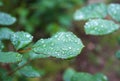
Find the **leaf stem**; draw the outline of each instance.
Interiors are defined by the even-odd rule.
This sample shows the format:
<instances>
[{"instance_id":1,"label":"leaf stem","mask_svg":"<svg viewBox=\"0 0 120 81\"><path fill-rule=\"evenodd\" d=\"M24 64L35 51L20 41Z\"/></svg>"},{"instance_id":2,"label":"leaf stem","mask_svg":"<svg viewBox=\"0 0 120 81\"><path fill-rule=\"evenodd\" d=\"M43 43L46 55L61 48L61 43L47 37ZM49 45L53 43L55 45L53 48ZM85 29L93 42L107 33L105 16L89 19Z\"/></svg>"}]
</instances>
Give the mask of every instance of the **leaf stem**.
<instances>
[{"instance_id":1,"label":"leaf stem","mask_svg":"<svg viewBox=\"0 0 120 81\"><path fill-rule=\"evenodd\" d=\"M31 48L28 48L24 50L20 50L17 52L21 53L25 53L31 50Z\"/></svg>"}]
</instances>

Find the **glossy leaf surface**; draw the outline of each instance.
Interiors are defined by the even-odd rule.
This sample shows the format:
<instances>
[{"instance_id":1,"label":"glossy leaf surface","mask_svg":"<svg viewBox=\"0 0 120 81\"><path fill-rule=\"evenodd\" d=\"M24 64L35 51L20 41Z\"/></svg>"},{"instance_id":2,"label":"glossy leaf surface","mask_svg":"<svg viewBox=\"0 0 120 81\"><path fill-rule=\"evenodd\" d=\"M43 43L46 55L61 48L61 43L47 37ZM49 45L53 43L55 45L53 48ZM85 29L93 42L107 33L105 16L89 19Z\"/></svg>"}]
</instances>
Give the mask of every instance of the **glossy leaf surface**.
<instances>
[{"instance_id":1,"label":"glossy leaf surface","mask_svg":"<svg viewBox=\"0 0 120 81\"><path fill-rule=\"evenodd\" d=\"M32 37L29 33L21 31L22 32L17 32L13 34L12 33L11 40L12 44L14 45L17 50L24 47L30 43L32 41L33 37L33 35Z\"/></svg>"},{"instance_id":2,"label":"glossy leaf surface","mask_svg":"<svg viewBox=\"0 0 120 81\"><path fill-rule=\"evenodd\" d=\"M110 4L108 7L108 12L111 17L117 21L120 22L120 4Z\"/></svg>"},{"instance_id":3,"label":"glossy leaf surface","mask_svg":"<svg viewBox=\"0 0 120 81\"><path fill-rule=\"evenodd\" d=\"M16 19L17 18L13 17L10 15L6 13L0 12L0 25L13 25L11 24L15 23Z\"/></svg>"},{"instance_id":4,"label":"glossy leaf surface","mask_svg":"<svg viewBox=\"0 0 120 81\"><path fill-rule=\"evenodd\" d=\"M95 4L91 4L87 6L77 10L74 15L74 19L77 20L85 20L97 18L102 18L106 17L107 13L107 6L105 4L101 3L97 3Z\"/></svg>"},{"instance_id":5,"label":"glossy leaf surface","mask_svg":"<svg viewBox=\"0 0 120 81\"><path fill-rule=\"evenodd\" d=\"M76 36L71 32L60 32L50 38L48 39L40 39L33 47L33 51L38 54L43 54L52 56L57 58L61 58L65 59L77 56L79 54L80 54L81 51L84 46L82 43L82 41Z\"/></svg>"},{"instance_id":6,"label":"glossy leaf surface","mask_svg":"<svg viewBox=\"0 0 120 81\"><path fill-rule=\"evenodd\" d=\"M86 23L84 27L85 28L85 32L86 34L95 35L105 35L113 32L119 29L119 25L114 23L113 21L100 19L93 19L95 20L90 20L87 22Z\"/></svg>"}]
</instances>

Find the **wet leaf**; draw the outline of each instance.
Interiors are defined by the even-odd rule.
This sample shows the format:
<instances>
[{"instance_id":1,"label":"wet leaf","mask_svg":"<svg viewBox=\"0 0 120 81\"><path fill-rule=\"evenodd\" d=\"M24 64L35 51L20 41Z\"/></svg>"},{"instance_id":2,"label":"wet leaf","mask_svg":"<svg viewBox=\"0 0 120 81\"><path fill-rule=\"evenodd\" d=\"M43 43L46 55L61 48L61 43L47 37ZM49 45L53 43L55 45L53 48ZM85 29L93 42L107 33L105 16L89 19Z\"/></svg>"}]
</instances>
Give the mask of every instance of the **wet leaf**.
<instances>
[{"instance_id":1,"label":"wet leaf","mask_svg":"<svg viewBox=\"0 0 120 81\"><path fill-rule=\"evenodd\" d=\"M0 40L3 40L8 39L6 40L10 39L10 37L13 33L14 32L10 29L5 27L1 28L0 29Z\"/></svg>"},{"instance_id":2,"label":"wet leaf","mask_svg":"<svg viewBox=\"0 0 120 81\"><path fill-rule=\"evenodd\" d=\"M66 81L71 81L72 76L77 72L71 68L70 68L66 70L63 76L63 80Z\"/></svg>"},{"instance_id":3,"label":"wet leaf","mask_svg":"<svg viewBox=\"0 0 120 81\"><path fill-rule=\"evenodd\" d=\"M22 57L22 55L16 52L0 52L0 62L5 63L13 63L21 61Z\"/></svg>"},{"instance_id":4,"label":"wet leaf","mask_svg":"<svg viewBox=\"0 0 120 81\"><path fill-rule=\"evenodd\" d=\"M20 73L27 77L40 77L41 76L39 72L32 68L32 66L26 66L19 70Z\"/></svg>"},{"instance_id":5,"label":"wet leaf","mask_svg":"<svg viewBox=\"0 0 120 81\"><path fill-rule=\"evenodd\" d=\"M106 17L107 13L107 6L103 3L98 3L94 4L91 4L87 6L77 10L74 15L74 19L77 20L85 20L97 18L102 18Z\"/></svg>"},{"instance_id":6,"label":"wet leaf","mask_svg":"<svg viewBox=\"0 0 120 81\"><path fill-rule=\"evenodd\" d=\"M13 25L11 24L15 23L16 19L17 18L13 17L10 15L6 13L0 12L0 25Z\"/></svg>"},{"instance_id":7,"label":"wet leaf","mask_svg":"<svg viewBox=\"0 0 120 81\"><path fill-rule=\"evenodd\" d=\"M79 54L80 54L81 51L84 46L82 43L82 41L76 36L71 32L60 32L50 38L48 39L40 39L33 47L33 51L38 54L43 54L51 56L58 58L62 58L65 59L77 56Z\"/></svg>"},{"instance_id":8,"label":"wet leaf","mask_svg":"<svg viewBox=\"0 0 120 81\"><path fill-rule=\"evenodd\" d=\"M90 20L85 24L84 29L85 27L85 32L86 34L95 35L105 35L113 32L119 29L119 25L114 23L113 21L100 19L93 19L95 20Z\"/></svg>"},{"instance_id":9,"label":"wet leaf","mask_svg":"<svg viewBox=\"0 0 120 81\"><path fill-rule=\"evenodd\" d=\"M110 4L108 7L108 12L111 17L117 21L120 22L120 4Z\"/></svg>"},{"instance_id":10,"label":"wet leaf","mask_svg":"<svg viewBox=\"0 0 120 81\"><path fill-rule=\"evenodd\" d=\"M12 44L14 45L17 50L24 47L30 43L32 41L33 37L33 35L32 37L29 33L21 31L22 32L17 32L13 34L12 33L11 40Z\"/></svg>"}]
</instances>

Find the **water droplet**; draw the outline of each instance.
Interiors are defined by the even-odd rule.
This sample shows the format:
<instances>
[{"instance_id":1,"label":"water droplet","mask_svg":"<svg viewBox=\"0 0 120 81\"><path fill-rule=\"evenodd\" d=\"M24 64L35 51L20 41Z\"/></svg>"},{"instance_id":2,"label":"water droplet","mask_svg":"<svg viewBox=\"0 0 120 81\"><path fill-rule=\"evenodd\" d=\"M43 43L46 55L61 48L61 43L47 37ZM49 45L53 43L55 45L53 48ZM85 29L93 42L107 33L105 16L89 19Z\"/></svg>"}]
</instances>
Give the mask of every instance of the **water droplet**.
<instances>
[{"instance_id":1,"label":"water droplet","mask_svg":"<svg viewBox=\"0 0 120 81\"><path fill-rule=\"evenodd\" d=\"M41 43L44 43L44 41L45 40L41 39Z\"/></svg>"},{"instance_id":2,"label":"water droplet","mask_svg":"<svg viewBox=\"0 0 120 81\"><path fill-rule=\"evenodd\" d=\"M72 49L72 47L67 47L70 49Z\"/></svg>"},{"instance_id":3,"label":"water droplet","mask_svg":"<svg viewBox=\"0 0 120 81\"><path fill-rule=\"evenodd\" d=\"M52 47L54 44L55 43L51 43Z\"/></svg>"},{"instance_id":4,"label":"water droplet","mask_svg":"<svg viewBox=\"0 0 120 81\"><path fill-rule=\"evenodd\" d=\"M46 44L44 44L43 47L46 47Z\"/></svg>"},{"instance_id":5,"label":"water droplet","mask_svg":"<svg viewBox=\"0 0 120 81\"><path fill-rule=\"evenodd\" d=\"M31 36L28 34L26 34L26 37L29 38Z\"/></svg>"}]
</instances>

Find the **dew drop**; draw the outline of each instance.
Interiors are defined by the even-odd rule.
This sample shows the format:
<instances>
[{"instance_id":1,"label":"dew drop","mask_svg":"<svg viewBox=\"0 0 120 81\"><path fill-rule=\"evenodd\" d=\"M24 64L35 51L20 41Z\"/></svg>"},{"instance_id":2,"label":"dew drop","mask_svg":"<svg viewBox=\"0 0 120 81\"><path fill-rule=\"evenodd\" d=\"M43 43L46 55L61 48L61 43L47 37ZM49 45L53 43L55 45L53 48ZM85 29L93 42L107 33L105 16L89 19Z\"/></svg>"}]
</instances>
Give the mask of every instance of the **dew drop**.
<instances>
[{"instance_id":1,"label":"dew drop","mask_svg":"<svg viewBox=\"0 0 120 81\"><path fill-rule=\"evenodd\" d=\"M69 47L67 48L71 49L73 48Z\"/></svg>"},{"instance_id":2,"label":"dew drop","mask_svg":"<svg viewBox=\"0 0 120 81\"><path fill-rule=\"evenodd\" d=\"M44 44L43 47L46 47L46 44Z\"/></svg>"}]
</instances>

